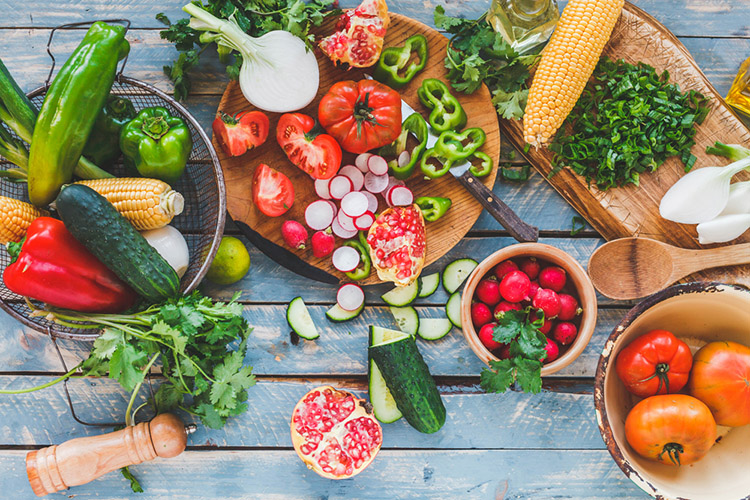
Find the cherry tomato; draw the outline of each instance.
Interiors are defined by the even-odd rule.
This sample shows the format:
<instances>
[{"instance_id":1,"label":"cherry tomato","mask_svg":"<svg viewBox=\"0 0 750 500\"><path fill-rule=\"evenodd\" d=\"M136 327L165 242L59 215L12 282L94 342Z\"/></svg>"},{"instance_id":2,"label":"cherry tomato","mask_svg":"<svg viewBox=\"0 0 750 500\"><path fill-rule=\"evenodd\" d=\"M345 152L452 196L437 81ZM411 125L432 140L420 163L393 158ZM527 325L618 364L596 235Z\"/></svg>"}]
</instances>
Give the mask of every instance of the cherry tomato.
<instances>
[{"instance_id":1,"label":"cherry tomato","mask_svg":"<svg viewBox=\"0 0 750 500\"><path fill-rule=\"evenodd\" d=\"M334 138L326 134L313 132L315 121L309 116L299 113L288 113L281 116L277 125L276 134L277 141L291 162L315 179L329 179L337 173L341 165L342 155L341 148Z\"/></svg>"},{"instance_id":2,"label":"cherry tomato","mask_svg":"<svg viewBox=\"0 0 750 500\"><path fill-rule=\"evenodd\" d=\"M238 156L243 154L247 151L264 143L268 136L270 125L268 117L260 111L240 112L233 117L219 110L219 115L213 122L212 127L214 135L219 141L225 153L231 156Z\"/></svg>"},{"instance_id":3,"label":"cherry tomato","mask_svg":"<svg viewBox=\"0 0 750 500\"><path fill-rule=\"evenodd\" d=\"M294 188L289 178L282 173L272 168L265 164L259 164L253 176L252 187L252 194L253 202L263 214L272 217L280 216L290 209L294 201Z\"/></svg>"}]
</instances>

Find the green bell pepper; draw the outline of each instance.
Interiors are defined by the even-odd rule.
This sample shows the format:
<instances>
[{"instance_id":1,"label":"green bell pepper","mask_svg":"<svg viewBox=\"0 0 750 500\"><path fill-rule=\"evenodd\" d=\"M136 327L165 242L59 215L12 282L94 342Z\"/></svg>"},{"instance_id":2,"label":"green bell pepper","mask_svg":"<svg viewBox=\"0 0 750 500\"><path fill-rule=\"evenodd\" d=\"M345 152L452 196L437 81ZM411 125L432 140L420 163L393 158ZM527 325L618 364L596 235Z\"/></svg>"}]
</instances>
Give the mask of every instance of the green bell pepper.
<instances>
[{"instance_id":1,"label":"green bell pepper","mask_svg":"<svg viewBox=\"0 0 750 500\"><path fill-rule=\"evenodd\" d=\"M415 202L419 207L425 220L429 222L434 222L443 216L451 206L452 202L449 198L437 197L420 197L415 200Z\"/></svg>"},{"instance_id":2,"label":"green bell pepper","mask_svg":"<svg viewBox=\"0 0 750 500\"><path fill-rule=\"evenodd\" d=\"M416 137L419 143L411 149L409 162L403 166L399 166L397 160L392 160L388 162L391 173L394 177L400 180L405 180L409 178L415 169L426 146L429 133L427 123L419 113L413 113L406 118L402 125L402 130L398 138L392 143L381 148L378 153L382 156L394 156L398 157L401 153L407 150L407 141L411 133Z\"/></svg>"},{"instance_id":3,"label":"green bell pepper","mask_svg":"<svg viewBox=\"0 0 750 500\"><path fill-rule=\"evenodd\" d=\"M420 161L420 168L422 172L427 180L441 177L446 174L453 165L453 161L439 155L435 148L428 148L423 154ZM436 162L430 162L431 159L435 159Z\"/></svg>"},{"instance_id":4,"label":"green bell pepper","mask_svg":"<svg viewBox=\"0 0 750 500\"><path fill-rule=\"evenodd\" d=\"M383 50L380 58L375 68L373 75L374 79L395 89L402 88L413 79L416 74L425 68L428 56L428 47L426 38L421 33L410 37L406 40L403 47L389 47ZM414 61L408 64L415 52L419 60L418 62Z\"/></svg>"},{"instance_id":5,"label":"green bell pepper","mask_svg":"<svg viewBox=\"0 0 750 500\"><path fill-rule=\"evenodd\" d=\"M442 132L453 130L457 131L462 129L467 123L467 116L463 108L455 96L452 95L447 85L440 80L432 78L424 80L417 92L421 103L431 110L428 120L429 124L437 131Z\"/></svg>"},{"instance_id":6,"label":"green bell pepper","mask_svg":"<svg viewBox=\"0 0 750 500\"><path fill-rule=\"evenodd\" d=\"M493 167L493 159L483 152L479 151L476 151L467 159L472 165L469 170L471 174L477 177L483 177L489 175Z\"/></svg>"},{"instance_id":7,"label":"green bell pepper","mask_svg":"<svg viewBox=\"0 0 750 500\"><path fill-rule=\"evenodd\" d=\"M135 108L129 99L111 94L96 119L94 126L82 154L100 167L110 167L121 154L119 139L122 127L136 116Z\"/></svg>"},{"instance_id":8,"label":"green bell pepper","mask_svg":"<svg viewBox=\"0 0 750 500\"><path fill-rule=\"evenodd\" d=\"M359 252L360 256L360 264L352 271L344 273L352 280L357 281L362 280L368 277L371 271L371 262L368 249L369 245L367 247L357 240L350 240L344 243L345 246L350 246Z\"/></svg>"},{"instance_id":9,"label":"green bell pepper","mask_svg":"<svg viewBox=\"0 0 750 500\"><path fill-rule=\"evenodd\" d=\"M136 168L139 174L145 177L157 178L171 184L178 180L184 170L193 145L190 132L185 122L181 118L171 116L168 110L163 107L150 107L140 111L135 118L126 124L122 129L120 137L120 147L122 151L127 165Z\"/></svg>"},{"instance_id":10,"label":"green bell pepper","mask_svg":"<svg viewBox=\"0 0 750 500\"><path fill-rule=\"evenodd\" d=\"M486 134L481 128L475 127L467 129L462 132L447 131L440 134L439 138L433 147L439 156L454 161L466 159L485 143L486 139Z\"/></svg>"}]
</instances>

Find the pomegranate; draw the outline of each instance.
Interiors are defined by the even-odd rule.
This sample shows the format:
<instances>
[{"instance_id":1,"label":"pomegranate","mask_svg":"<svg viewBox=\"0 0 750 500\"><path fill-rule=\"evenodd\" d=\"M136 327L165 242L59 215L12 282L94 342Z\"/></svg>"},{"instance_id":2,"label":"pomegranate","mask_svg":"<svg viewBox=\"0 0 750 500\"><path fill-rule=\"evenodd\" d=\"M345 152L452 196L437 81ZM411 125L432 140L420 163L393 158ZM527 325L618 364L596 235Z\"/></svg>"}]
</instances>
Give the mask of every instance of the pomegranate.
<instances>
[{"instance_id":1,"label":"pomegranate","mask_svg":"<svg viewBox=\"0 0 750 500\"><path fill-rule=\"evenodd\" d=\"M322 386L311 390L298 402L294 409L291 422L292 442L296 452L308 467L323 477L331 479L343 479L351 477L365 469L376 456L382 444L382 429L373 414L371 403L353 396L350 392L338 390L330 386Z\"/></svg>"},{"instance_id":2,"label":"pomegranate","mask_svg":"<svg viewBox=\"0 0 750 500\"><path fill-rule=\"evenodd\" d=\"M392 281L398 286L406 286L413 282L419 275L424 265L426 246L425 226L421 211L417 205L402 207L393 207L386 210L378 217L368 232L367 241L370 248L371 259L380 279L387 281Z\"/></svg>"},{"instance_id":3,"label":"pomegranate","mask_svg":"<svg viewBox=\"0 0 750 500\"><path fill-rule=\"evenodd\" d=\"M347 63L353 67L369 67L376 63L380 56L386 31L389 24L388 8L385 0L364 0L357 8L345 10L336 26L336 32L322 40L319 45L324 54L330 58L334 63Z\"/></svg>"}]
</instances>

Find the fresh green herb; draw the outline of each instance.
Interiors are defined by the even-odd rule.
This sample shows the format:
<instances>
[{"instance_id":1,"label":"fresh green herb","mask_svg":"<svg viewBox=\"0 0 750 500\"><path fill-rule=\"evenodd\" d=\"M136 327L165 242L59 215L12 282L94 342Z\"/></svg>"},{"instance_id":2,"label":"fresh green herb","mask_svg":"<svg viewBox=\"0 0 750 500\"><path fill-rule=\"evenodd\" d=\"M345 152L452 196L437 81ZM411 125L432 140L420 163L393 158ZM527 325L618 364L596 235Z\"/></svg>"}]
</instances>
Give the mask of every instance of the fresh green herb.
<instances>
[{"instance_id":1,"label":"fresh green herb","mask_svg":"<svg viewBox=\"0 0 750 500\"><path fill-rule=\"evenodd\" d=\"M582 230L586 227L586 221L582 216L576 215L572 217L571 226L571 230L570 235L575 236Z\"/></svg>"},{"instance_id":2,"label":"fresh green herb","mask_svg":"<svg viewBox=\"0 0 750 500\"><path fill-rule=\"evenodd\" d=\"M474 93L484 82L492 94L492 101L501 117L507 119L520 119L523 115L528 95L527 81L530 77L529 68L538 60L538 54L530 54L519 56L507 41L485 21L485 15L475 20L446 16L443 6L437 5L434 12L434 21L436 28L444 30L453 35L447 49L445 63L453 88L468 94Z\"/></svg>"},{"instance_id":3,"label":"fresh green herb","mask_svg":"<svg viewBox=\"0 0 750 500\"><path fill-rule=\"evenodd\" d=\"M124 467L120 469L120 471L124 478L128 480L130 484L131 490L136 493L143 493L144 491L137 478L131 472L128 467Z\"/></svg>"},{"instance_id":4,"label":"fresh green herb","mask_svg":"<svg viewBox=\"0 0 750 500\"><path fill-rule=\"evenodd\" d=\"M544 323L543 313L528 306L525 310L519 311L510 310L503 314L493 332L493 339L498 343L510 345L510 358L497 361L490 361L490 368L484 368L480 376L480 382L483 389L488 392L505 392L514 382L518 383L524 392L537 393L541 391L542 384L541 375L542 361L547 355L546 348L547 338L539 329ZM532 319L532 314L537 319Z\"/></svg>"},{"instance_id":5,"label":"fresh green herb","mask_svg":"<svg viewBox=\"0 0 750 500\"><path fill-rule=\"evenodd\" d=\"M734 162L746 158L750 155L750 149L749 149L737 144L729 145L717 141L713 146L707 146L706 153L709 154L726 157Z\"/></svg>"},{"instance_id":6,"label":"fresh green herb","mask_svg":"<svg viewBox=\"0 0 750 500\"><path fill-rule=\"evenodd\" d=\"M507 159L511 161L515 160L516 156L516 151L514 150L510 150L507 155Z\"/></svg>"},{"instance_id":7,"label":"fresh green herb","mask_svg":"<svg viewBox=\"0 0 750 500\"><path fill-rule=\"evenodd\" d=\"M695 142L695 124L701 124L709 112L706 97L695 91L681 92L678 85L668 83L669 75L667 71L659 74L652 67L642 63L634 65L621 61L612 61L605 57L600 60L592 79L549 147L555 154L550 178L566 166L585 177L590 186L593 181L600 190L628 184L638 185L641 172L655 171L668 157L679 156L688 172L697 158L690 151Z\"/></svg>"},{"instance_id":8,"label":"fresh green herb","mask_svg":"<svg viewBox=\"0 0 750 500\"><path fill-rule=\"evenodd\" d=\"M503 179L507 181L516 182L523 182L527 181L530 177L531 173L531 168L529 164L521 166L520 168L512 168L510 165L502 166L500 170Z\"/></svg>"}]
</instances>

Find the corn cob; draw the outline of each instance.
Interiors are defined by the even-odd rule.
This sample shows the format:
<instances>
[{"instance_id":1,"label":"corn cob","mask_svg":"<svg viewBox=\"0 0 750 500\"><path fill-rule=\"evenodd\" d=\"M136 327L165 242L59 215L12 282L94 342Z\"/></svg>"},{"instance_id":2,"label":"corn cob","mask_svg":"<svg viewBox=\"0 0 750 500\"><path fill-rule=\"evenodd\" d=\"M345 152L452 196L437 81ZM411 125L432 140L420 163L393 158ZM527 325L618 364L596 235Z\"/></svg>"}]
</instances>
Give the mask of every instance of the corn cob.
<instances>
[{"instance_id":1,"label":"corn cob","mask_svg":"<svg viewBox=\"0 0 750 500\"><path fill-rule=\"evenodd\" d=\"M160 228L170 223L173 217L182 213L184 206L184 197L161 180L148 178L112 178L81 181L77 182L87 186L103 196L139 231Z\"/></svg>"},{"instance_id":2,"label":"corn cob","mask_svg":"<svg viewBox=\"0 0 750 500\"><path fill-rule=\"evenodd\" d=\"M46 211L38 209L31 204L12 198L0 196L0 243L4 245L10 242L17 242L22 240L31 222L37 218L49 215Z\"/></svg>"},{"instance_id":3,"label":"corn cob","mask_svg":"<svg viewBox=\"0 0 750 500\"><path fill-rule=\"evenodd\" d=\"M570 0L563 12L549 43L544 49L541 60L533 78L523 121L525 141L538 148L548 142L564 122L582 93L597 64L603 49L610 37L624 4L624 0Z\"/></svg>"}]
</instances>

